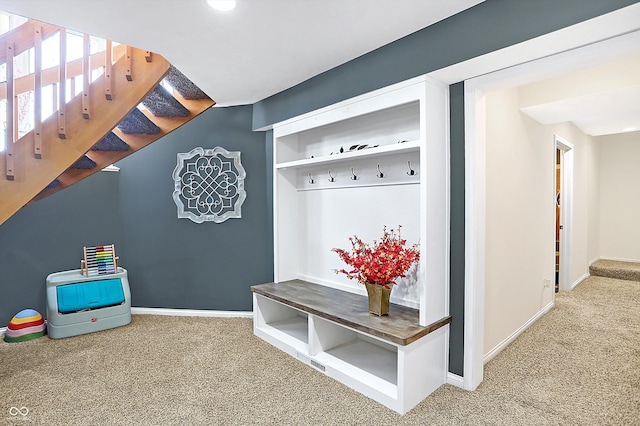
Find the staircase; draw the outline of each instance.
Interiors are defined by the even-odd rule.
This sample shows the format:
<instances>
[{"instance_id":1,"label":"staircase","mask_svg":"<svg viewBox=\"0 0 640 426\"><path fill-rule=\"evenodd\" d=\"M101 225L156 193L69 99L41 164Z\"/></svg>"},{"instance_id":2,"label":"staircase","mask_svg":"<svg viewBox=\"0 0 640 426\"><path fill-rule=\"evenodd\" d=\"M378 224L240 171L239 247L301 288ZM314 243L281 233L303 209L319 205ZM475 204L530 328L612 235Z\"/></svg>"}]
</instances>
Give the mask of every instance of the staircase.
<instances>
[{"instance_id":1,"label":"staircase","mask_svg":"<svg viewBox=\"0 0 640 426\"><path fill-rule=\"evenodd\" d=\"M601 259L590 265L589 270L591 276L598 276L624 280L636 281L640 282L640 263L608 260L603 260Z\"/></svg>"},{"instance_id":2,"label":"staircase","mask_svg":"<svg viewBox=\"0 0 640 426\"><path fill-rule=\"evenodd\" d=\"M216 103L211 99L160 55L107 41L103 50L95 53L90 52L90 37L83 34L83 56L70 62L66 60L67 33L65 29L36 21L28 21L11 31L0 36L0 64L6 65L6 81L0 83L0 101L6 100L7 110L5 149L0 154L0 225L25 205L46 197L87 177L154 142L192 119ZM55 36L59 38L59 62L66 65L42 69L41 55L43 42ZM17 128L24 129L21 96L33 97L33 127L21 136ZM18 76L14 59L31 48L33 53L35 71ZM53 114L42 121L43 88L51 86L53 94ZM82 78L82 90L75 94L75 82Z\"/></svg>"}]
</instances>

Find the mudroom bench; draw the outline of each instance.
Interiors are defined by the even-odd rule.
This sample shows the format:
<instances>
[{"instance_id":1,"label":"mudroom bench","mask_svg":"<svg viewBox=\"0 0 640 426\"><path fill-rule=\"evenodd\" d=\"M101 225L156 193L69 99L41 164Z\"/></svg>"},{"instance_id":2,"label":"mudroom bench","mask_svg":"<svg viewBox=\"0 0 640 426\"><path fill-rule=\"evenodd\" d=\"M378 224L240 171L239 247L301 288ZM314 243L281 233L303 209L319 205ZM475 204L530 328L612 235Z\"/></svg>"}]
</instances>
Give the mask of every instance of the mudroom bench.
<instances>
[{"instance_id":1,"label":"mudroom bench","mask_svg":"<svg viewBox=\"0 0 640 426\"><path fill-rule=\"evenodd\" d=\"M391 303L389 315L380 317L370 314L366 296L298 280L252 286L254 302L254 333L259 337L316 369L392 409L403 415L445 382L447 361L445 348L450 320L448 316L426 326L419 326L419 310Z\"/></svg>"}]
</instances>

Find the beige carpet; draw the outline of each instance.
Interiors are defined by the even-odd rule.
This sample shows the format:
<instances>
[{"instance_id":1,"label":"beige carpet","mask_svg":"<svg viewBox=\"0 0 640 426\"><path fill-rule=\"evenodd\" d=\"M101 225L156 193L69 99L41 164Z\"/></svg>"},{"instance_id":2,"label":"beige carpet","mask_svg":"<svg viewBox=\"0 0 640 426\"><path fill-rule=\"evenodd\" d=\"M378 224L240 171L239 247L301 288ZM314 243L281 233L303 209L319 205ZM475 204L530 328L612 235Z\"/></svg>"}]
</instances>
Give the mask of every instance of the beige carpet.
<instances>
[{"instance_id":1,"label":"beige carpet","mask_svg":"<svg viewBox=\"0 0 640 426\"><path fill-rule=\"evenodd\" d=\"M0 343L0 424L33 425L225 425L247 424L315 425L640 425L640 282L593 277L581 284L571 293L557 295L555 309L536 323L485 367L485 380L475 392L467 392L446 384L403 417L348 388L253 336L251 320L134 315L131 325L93 334L57 340L46 337L23 343ZM29 409L25 417L11 407Z\"/></svg>"},{"instance_id":2,"label":"beige carpet","mask_svg":"<svg viewBox=\"0 0 640 426\"><path fill-rule=\"evenodd\" d=\"M627 280L640 281L640 263L636 262L630 262L607 260L598 260L589 266L590 275Z\"/></svg>"}]
</instances>

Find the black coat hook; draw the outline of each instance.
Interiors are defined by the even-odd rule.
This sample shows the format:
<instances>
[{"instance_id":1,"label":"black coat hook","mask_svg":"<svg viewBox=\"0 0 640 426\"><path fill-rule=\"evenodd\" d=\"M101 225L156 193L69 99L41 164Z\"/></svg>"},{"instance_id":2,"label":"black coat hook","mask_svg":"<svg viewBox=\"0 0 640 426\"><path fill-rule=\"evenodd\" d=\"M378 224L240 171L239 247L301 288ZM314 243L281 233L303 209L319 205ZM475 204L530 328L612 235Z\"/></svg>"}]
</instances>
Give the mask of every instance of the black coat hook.
<instances>
[{"instance_id":1,"label":"black coat hook","mask_svg":"<svg viewBox=\"0 0 640 426\"><path fill-rule=\"evenodd\" d=\"M377 167L378 173L375 175L379 178L384 178L384 174L382 173L380 169L380 165L378 163Z\"/></svg>"},{"instance_id":2,"label":"black coat hook","mask_svg":"<svg viewBox=\"0 0 640 426\"><path fill-rule=\"evenodd\" d=\"M408 163L409 172L408 170L407 174L411 176L415 175L416 171L411 168L411 164L409 160Z\"/></svg>"},{"instance_id":3,"label":"black coat hook","mask_svg":"<svg viewBox=\"0 0 640 426\"><path fill-rule=\"evenodd\" d=\"M309 179L309 183L312 184L316 183L315 182L311 175L311 173L308 174Z\"/></svg>"},{"instance_id":4,"label":"black coat hook","mask_svg":"<svg viewBox=\"0 0 640 426\"><path fill-rule=\"evenodd\" d=\"M329 177L328 181L331 182L335 182L335 180L334 176L331 175L331 170L329 170L328 173Z\"/></svg>"},{"instance_id":5,"label":"black coat hook","mask_svg":"<svg viewBox=\"0 0 640 426\"><path fill-rule=\"evenodd\" d=\"M354 169L355 168L351 167L351 171L352 175L350 179L356 181L354 180L358 180L358 176L355 174Z\"/></svg>"}]
</instances>

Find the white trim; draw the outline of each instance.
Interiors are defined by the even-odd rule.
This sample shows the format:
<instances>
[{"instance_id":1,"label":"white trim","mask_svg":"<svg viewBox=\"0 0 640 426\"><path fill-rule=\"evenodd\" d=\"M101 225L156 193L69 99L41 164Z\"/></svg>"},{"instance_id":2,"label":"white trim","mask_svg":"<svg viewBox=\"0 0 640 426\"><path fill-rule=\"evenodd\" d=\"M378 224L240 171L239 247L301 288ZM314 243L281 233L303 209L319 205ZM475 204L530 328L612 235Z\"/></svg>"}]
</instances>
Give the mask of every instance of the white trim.
<instances>
[{"instance_id":1,"label":"white trim","mask_svg":"<svg viewBox=\"0 0 640 426\"><path fill-rule=\"evenodd\" d=\"M447 373L446 383L460 388L464 388L464 379L463 377L450 372Z\"/></svg>"},{"instance_id":2,"label":"white trim","mask_svg":"<svg viewBox=\"0 0 640 426\"><path fill-rule=\"evenodd\" d=\"M107 172L119 172L120 170L120 168L112 164L108 166L107 166L100 171Z\"/></svg>"},{"instance_id":3,"label":"white trim","mask_svg":"<svg viewBox=\"0 0 640 426\"><path fill-rule=\"evenodd\" d=\"M609 257L600 257L600 258L593 261L592 263L596 262L598 260L607 260L625 262L636 263L640 263L640 259L629 259L625 258Z\"/></svg>"},{"instance_id":4,"label":"white trim","mask_svg":"<svg viewBox=\"0 0 640 426\"><path fill-rule=\"evenodd\" d=\"M0 335L4 335L4 334L7 329L7 327L0 327Z\"/></svg>"},{"instance_id":5,"label":"white trim","mask_svg":"<svg viewBox=\"0 0 640 426\"><path fill-rule=\"evenodd\" d=\"M560 234L560 254L559 277L559 290L564 291L569 291L574 287L570 284L571 276L572 254L573 228L573 203L574 157L574 146L568 141L554 133L554 145L553 162L555 165L555 149L562 150L560 180L561 195L560 220L562 227Z\"/></svg>"},{"instance_id":6,"label":"white trim","mask_svg":"<svg viewBox=\"0 0 640 426\"><path fill-rule=\"evenodd\" d=\"M465 113L465 284L464 353L463 366L464 390L475 390L483 379L484 323L485 261L486 170L485 119L485 102L484 95L471 80L464 83Z\"/></svg>"},{"instance_id":7,"label":"white trim","mask_svg":"<svg viewBox=\"0 0 640 426\"><path fill-rule=\"evenodd\" d=\"M511 343L521 334L534 323L544 315L550 311L554 306L554 302L550 302L541 310L537 313L525 323L504 340L486 354L483 359L483 364L487 363L497 355L507 346Z\"/></svg>"},{"instance_id":8,"label":"white trim","mask_svg":"<svg viewBox=\"0 0 640 426\"><path fill-rule=\"evenodd\" d=\"M571 291L585 280L590 277L590 273L586 273L584 274L571 284L570 289Z\"/></svg>"},{"instance_id":9,"label":"white trim","mask_svg":"<svg viewBox=\"0 0 640 426\"><path fill-rule=\"evenodd\" d=\"M174 316L208 317L240 318L253 318L253 312L241 311L228 311L206 310L180 309L159 308L131 307L131 314L153 315Z\"/></svg>"}]
</instances>

